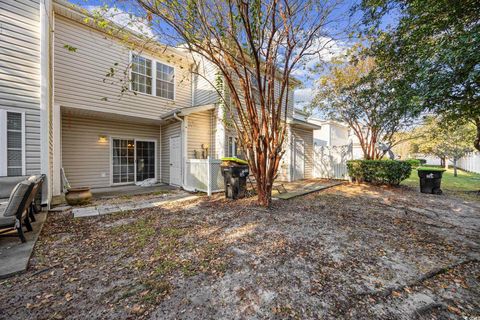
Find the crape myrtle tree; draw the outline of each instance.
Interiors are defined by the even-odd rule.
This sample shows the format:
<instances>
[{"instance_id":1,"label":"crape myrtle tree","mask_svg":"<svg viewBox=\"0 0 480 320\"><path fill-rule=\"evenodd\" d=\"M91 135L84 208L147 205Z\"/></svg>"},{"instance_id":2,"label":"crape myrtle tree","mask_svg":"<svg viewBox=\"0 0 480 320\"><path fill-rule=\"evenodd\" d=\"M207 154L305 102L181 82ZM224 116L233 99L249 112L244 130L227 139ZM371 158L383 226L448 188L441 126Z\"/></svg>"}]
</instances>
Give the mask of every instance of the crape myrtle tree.
<instances>
[{"instance_id":1,"label":"crape myrtle tree","mask_svg":"<svg viewBox=\"0 0 480 320\"><path fill-rule=\"evenodd\" d=\"M370 54L375 57L377 62L384 72L397 75L397 80L391 84L396 88L395 93L404 100L405 104L417 112L435 112L442 115L442 119L455 124L459 121L472 123L476 128L476 133L470 142L480 152L480 21L479 16L480 4L478 0L441 1L437 0L362 0L359 6L364 15L363 30L371 39ZM394 19L387 19L393 15Z\"/></svg>"},{"instance_id":2,"label":"crape myrtle tree","mask_svg":"<svg viewBox=\"0 0 480 320\"><path fill-rule=\"evenodd\" d=\"M448 158L453 161L454 172L454 176L457 176L457 161L468 153L474 150L471 141L475 138L476 130L474 124L467 122L466 123L460 122L459 123L447 122L441 117L437 116L426 116L423 124L415 129L419 136L412 144L414 151L424 154L430 154L445 160L445 164Z\"/></svg>"},{"instance_id":3,"label":"crape myrtle tree","mask_svg":"<svg viewBox=\"0 0 480 320\"><path fill-rule=\"evenodd\" d=\"M328 118L346 123L358 139L365 159L381 159L388 150L379 147L380 142L390 148L402 140L397 133L404 129L410 121L409 115L394 94L390 79L383 77L383 73L379 72L374 58L362 56L362 47L354 47L346 57L336 59L328 72L317 81L316 94L310 107L324 115Z\"/></svg>"},{"instance_id":4,"label":"crape myrtle tree","mask_svg":"<svg viewBox=\"0 0 480 320\"><path fill-rule=\"evenodd\" d=\"M220 71L223 78L223 85L228 91L228 102L224 105L237 115L231 118L243 152L256 179L259 204L268 207L271 203L272 184L277 176L280 161L285 151L287 106L291 104L292 72L311 56L318 55L327 42L319 40L333 37L329 25L334 21L333 12L339 1L289 0L228 0L224 1L206 0L201 1L191 0L131 0L130 3L136 16L143 16L151 27L167 30L170 42L212 62ZM222 99L226 100L221 90L219 90Z\"/></svg>"}]
</instances>

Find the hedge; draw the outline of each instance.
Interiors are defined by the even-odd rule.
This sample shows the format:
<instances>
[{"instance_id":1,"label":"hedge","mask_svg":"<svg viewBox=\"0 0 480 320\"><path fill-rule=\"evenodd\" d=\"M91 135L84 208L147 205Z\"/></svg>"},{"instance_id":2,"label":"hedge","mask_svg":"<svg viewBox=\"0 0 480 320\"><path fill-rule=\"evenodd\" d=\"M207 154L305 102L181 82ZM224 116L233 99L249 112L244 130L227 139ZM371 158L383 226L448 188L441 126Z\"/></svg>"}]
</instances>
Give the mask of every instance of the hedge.
<instances>
[{"instance_id":1,"label":"hedge","mask_svg":"<svg viewBox=\"0 0 480 320\"><path fill-rule=\"evenodd\" d=\"M421 161L418 159L406 159L408 160L403 160L403 161L408 163L410 164L412 168L416 168L420 166L421 165Z\"/></svg>"},{"instance_id":2,"label":"hedge","mask_svg":"<svg viewBox=\"0 0 480 320\"><path fill-rule=\"evenodd\" d=\"M418 160L420 163L420 165L424 165L428 162L427 161L426 159L415 159Z\"/></svg>"},{"instance_id":3,"label":"hedge","mask_svg":"<svg viewBox=\"0 0 480 320\"><path fill-rule=\"evenodd\" d=\"M402 161L390 160L351 160L347 161L347 165L349 176L354 180L358 182L368 182L382 184L398 185L402 181L410 176L412 169L410 163Z\"/></svg>"}]
</instances>

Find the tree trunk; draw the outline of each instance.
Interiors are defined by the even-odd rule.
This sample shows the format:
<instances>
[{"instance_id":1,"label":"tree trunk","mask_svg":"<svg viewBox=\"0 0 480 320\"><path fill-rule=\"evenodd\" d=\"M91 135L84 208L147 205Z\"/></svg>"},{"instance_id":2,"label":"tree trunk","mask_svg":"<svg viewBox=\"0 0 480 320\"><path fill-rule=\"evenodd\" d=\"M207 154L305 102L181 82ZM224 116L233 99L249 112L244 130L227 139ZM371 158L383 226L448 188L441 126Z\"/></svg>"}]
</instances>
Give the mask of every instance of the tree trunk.
<instances>
[{"instance_id":1,"label":"tree trunk","mask_svg":"<svg viewBox=\"0 0 480 320\"><path fill-rule=\"evenodd\" d=\"M454 173L454 177L457 177L457 158L455 158L453 159Z\"/></svg>"},{"instance_id":2,"label":"tree trunk","mask_svg":"<svg viewBox=\"0 0 480 320\"><path fill-rule=\"evenodd\" d=\"M440 165L441 167L445 167L445 158L444 157L440 157Z\"/></svg>"},{"instance_id":3,"label":"tree trunk","mask_svg":"<svg viewBox=\"0 0 480 320\"><path fill-rule=\"evenodd\" d=\"M449 158L445 157L444 167L447 171L448 169L448 159Z\"/></svg>"},{"instance_id":4,"label":"tree trunk","mask_svg":"<svg viewBox=\"0 0 480 320\"><path fill-rule=\"evenodd\" d=\"M258 179L257 181L257 190L258 194L257 198L259 205L260 205L267 208L270 207L272 199L272 183L261 183Z\"/></svg>"},{"instance_id":5,"label":"tree trunk","mask_svg":"<svg viewBox=\"0 0 480 320\"><path fill-rule=\"evenodd\" d=\"M474 146L479 152L480 150L480 117L478 117L475 119L476 131L476 137L474 141Z\"/></svg>"}]
</instances>

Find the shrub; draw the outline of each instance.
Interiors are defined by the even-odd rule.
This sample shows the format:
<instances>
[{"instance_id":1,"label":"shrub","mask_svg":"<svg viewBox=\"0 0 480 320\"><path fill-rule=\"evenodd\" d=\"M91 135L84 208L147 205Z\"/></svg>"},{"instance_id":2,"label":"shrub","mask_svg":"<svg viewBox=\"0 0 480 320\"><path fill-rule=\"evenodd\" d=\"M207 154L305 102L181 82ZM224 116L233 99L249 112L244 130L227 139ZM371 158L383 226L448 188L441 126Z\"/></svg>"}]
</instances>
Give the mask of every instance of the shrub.
<instances>
[{"instance_id":1,"label":"shrub","mask_svg":"<svg viewBox=\"0 0 480 320\"><path fill-rule=\"evenodd\" d=\"M410 164L412 168L416 168L420 166L421 165L421 161L418 159L408 159L403 161Z\"/></svg>"},{"instance_id":2,"label":"shrub","mask_svg":"<svg viewBox=\"0 0 480 320\"><path fill-rule=\"evenodd\" d=\"M368 182L382 184L398 185L402 181L410 176L412 168L409 162L391 160L352 160L347 162L348 173L352 179L358 182Z\"/></svg>"},{"instance_id":3,"label":"shrub","mask_svg":"<svg viewBox=\"0 0 480 320\"><path fill-rule=\"evenodd\" d=\"M415 159L418 160L420 163L420 165L424 165L428 162L427 161L426 159Z\"/></svg>"}]
</instances>

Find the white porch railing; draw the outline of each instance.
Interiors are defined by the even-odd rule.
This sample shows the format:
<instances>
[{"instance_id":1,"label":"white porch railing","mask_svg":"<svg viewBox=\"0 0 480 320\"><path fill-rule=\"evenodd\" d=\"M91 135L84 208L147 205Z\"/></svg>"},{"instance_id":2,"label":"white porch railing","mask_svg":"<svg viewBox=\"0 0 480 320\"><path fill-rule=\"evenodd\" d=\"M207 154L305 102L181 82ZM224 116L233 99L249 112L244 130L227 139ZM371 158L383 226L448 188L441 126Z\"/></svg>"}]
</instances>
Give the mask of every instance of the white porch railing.
<instances>
[{"instance_id":1,"label":"white porch railing","mask_svg":"<svg viewBox=\"0 0 480 320\"><path fill-rule=\"evenodd\" d=\"M347 145L330 147L328 146L314 146L314 164L313 173L315 178L341 179L348 180L348 172L346 164L347 160L353 159L352 144Z\"/></svg>"},{"instance_id":2,"label":"white porch railing","mask_svg":"<svg viewBox=\"0 0 480 320\"><path fill-rule=\"evenodd\" d=\"M224 190L224 182L223 177L221 174L221 160L207 158L209 159L187 159L185 174L186 174L186 185L187 189L192 190L206 192L209 196L214 192L218 192Z\"/></svg>"}]
</instances>

